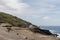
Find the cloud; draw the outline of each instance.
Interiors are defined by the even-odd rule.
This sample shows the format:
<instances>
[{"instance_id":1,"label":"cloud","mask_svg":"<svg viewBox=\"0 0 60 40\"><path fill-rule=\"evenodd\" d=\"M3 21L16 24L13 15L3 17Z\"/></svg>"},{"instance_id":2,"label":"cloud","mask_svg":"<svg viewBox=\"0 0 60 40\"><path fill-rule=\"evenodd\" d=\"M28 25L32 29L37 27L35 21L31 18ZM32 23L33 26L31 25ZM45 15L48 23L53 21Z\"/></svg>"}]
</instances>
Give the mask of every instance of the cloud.
<instances>
[{"instance_id":1,"label":"cloud","mask_svg":"<svg viewBox=\"0 0 60 40\"><path fill-rule=\"evenodd\" d=\"M47 20L51 18L52 17L46 16L42 18L45 20Z\"/></svg>"},{"instance_id":2,"label":"cloud","mask_svg":"<svg viewBox=\"0 0 60 40\"><path fill-rule=\"evenodd\" d=\"M34 19L35 18L36 19L41 17L37 15L32 15L30 16Z\"/></svg>"},{"instance_id":3,"label":"cloud","mask_svg":"<svg viewBox=\"0 0 60 40\"><path fill-rule=\"evenodd\" d=\"M29 2L28 4L27 2L24 2L22 0L0 0L0 8L2 11L10 12L11 14L13 13L14 14L18 13L18 16L19 14L22 14L22 15L25 14L25 15L34 15L34 14L38 14L39 16L40 14L47 14L47 13L50 13L52 9L52 10L55 9L56 5L54 5L56 3L56 0L50 0L49 2L48 0L34 0ZM31 3L29 4L29 3ZM53 2L53 3L52 2ZM52 3L52 4L51 3ZM31 4L31 5L30 4Z\"/></svg>"},{"instance_id":4,"label":"cloud","mask_svg":"<svg viewBox=\"0 0 60 40\"><path fill-rule=\"evenodd\" d=\"M56 20L57 19L57 20L60 20L59 17L60 17L60 0L0 0L0 11L6 12L10 14L15 15L22 18L28 20L34 23L34 24L42 24L43 25L43 24L49 24L49 25L52 24L52 25L55 24L53 21L54 21L54 18ZM60 23L60 22L57 21L57 24ZM48 20L47 22L46 20ZM33 21L32 21L33 20ZM53 22L53 23L52 23Z\"/></svg>"},{"instance_id":5,"label":"cloud","mask_svg":"<svg viewBox=\"0 0 60 40\"><path fill-rule=\"evenodd\" d=\"M53 13L51 11L56 9L56 5L57 1L55 0L49 0L51 1L47 0L34 0L32 1L33 0L29 1L28 5L29 3L30 5L30 9L29 7L25 12L26 15L35 15L36 14L40 15L43 14L41 15ZM26 3L27 3L27 2L26 1ZM32 3L30 3L30 2L31 2Z\"/></svg>"},{"instance_id":6,"label":"cloud","mask_svg":"<svg viewBox=\"0 0 60 40\"><path fill-rule=\"evenodd\" d=\"M16 13L20 14L24 12L29 6L28 4L21 2L23 1L17 0L0 0L0 11L8 12L12 14L18 14Z\"/></svg>"}]
</instances>

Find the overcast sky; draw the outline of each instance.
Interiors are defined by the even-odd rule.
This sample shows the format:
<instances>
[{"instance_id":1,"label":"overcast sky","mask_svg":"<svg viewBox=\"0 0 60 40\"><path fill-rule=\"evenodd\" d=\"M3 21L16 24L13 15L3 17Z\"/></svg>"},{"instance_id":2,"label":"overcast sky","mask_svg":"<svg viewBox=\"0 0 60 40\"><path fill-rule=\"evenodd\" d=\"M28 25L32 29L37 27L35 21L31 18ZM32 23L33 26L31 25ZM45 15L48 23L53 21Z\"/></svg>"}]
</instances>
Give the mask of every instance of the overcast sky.
<instances>
[{"instance_id":1,"label":"overcast sky","mask_svg":"<svg viewBox=\"0 0 60 40\"><path fill-rule=\"evenodd\" d=\"M14 15L18 17L28 21L34 24L39 25L56 25L57 26L58 25L59 27L60 23L60 0L0 0L0 11L6 12L10 14Z\"/></svg>"}]
</instances>

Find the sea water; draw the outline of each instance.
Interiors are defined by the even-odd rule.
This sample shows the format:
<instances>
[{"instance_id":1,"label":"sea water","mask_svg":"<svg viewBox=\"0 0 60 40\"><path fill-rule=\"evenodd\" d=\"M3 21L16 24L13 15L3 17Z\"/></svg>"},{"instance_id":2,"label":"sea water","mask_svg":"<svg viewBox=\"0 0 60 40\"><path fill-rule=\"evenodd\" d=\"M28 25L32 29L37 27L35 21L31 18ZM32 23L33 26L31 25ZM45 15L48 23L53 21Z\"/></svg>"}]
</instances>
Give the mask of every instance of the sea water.
<instances>
[{"instance_id":1,"label":"sea water","mask_svg":"<svg viewBox=\"0 0 60 40\"><path fill-rule=\"evenodd\" d=\"M60 26L40 26L40 28L49 30L50 32L54 34L58 34L59 36L56 37L60 37Z\"/></svg>"}]
</instances>

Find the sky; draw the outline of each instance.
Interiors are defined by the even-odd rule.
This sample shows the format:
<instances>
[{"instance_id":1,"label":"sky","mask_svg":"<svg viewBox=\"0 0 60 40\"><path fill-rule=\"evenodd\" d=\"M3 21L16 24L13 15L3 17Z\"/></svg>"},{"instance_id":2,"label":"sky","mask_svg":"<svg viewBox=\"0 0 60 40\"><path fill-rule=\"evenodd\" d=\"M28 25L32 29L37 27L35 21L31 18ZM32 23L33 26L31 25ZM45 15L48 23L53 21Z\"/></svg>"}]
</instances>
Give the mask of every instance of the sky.
<instances>
[{"instance_id":1,"label":"sky","mask_svg":"<svg viewBox=\"0 0 60 40\"><path fill-rule=\"evenodd\" d=\"M47 26L45 25L52 26L60 26L60 0L0 0L0 10L1 12L5 12L13 15L25 20L31 22L33 24L38 25L42 25Z\"/></svg>"}]
</instances>

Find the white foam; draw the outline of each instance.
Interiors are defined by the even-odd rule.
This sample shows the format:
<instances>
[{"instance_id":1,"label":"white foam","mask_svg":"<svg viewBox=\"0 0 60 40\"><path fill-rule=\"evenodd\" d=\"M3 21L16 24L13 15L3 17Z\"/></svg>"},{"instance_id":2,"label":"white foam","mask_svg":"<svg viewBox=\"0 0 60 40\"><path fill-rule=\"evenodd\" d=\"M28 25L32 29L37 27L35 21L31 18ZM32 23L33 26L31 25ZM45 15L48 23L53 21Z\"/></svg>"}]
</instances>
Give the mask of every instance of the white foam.
<instances>
[{"instance_id":1,"label":"white foam","mask_svg":"<svg viewBox=\"0 0 60 40\"><path fill-rule=\"evenodd\" d=\"M52 34L56 34L55 30L49 30Z\"/></svg>"},{"instance_id":2,"label":"white foam","mask_svg":"<svg viewBox=\"0 0 60 40\"><path fill-rule=\"evenodd\" d=\"M60 34L58 33L57 32L58 36L56 37L60 38Z\"/></svg>"},{"instance_id":3,"label":"white foam","mask_svg":"<svg viewBox=\"0 0 60 40\"><path fill-rule=\"evenodd\" d=\"M57 31L53 30L49 30L52 34L56 34L58 35L57 38L60 38L60 34L58 33L55 32Z\"/></svg>"}]
</instances>

